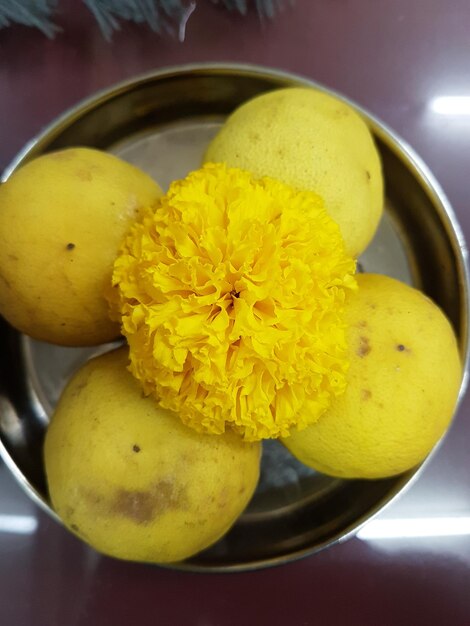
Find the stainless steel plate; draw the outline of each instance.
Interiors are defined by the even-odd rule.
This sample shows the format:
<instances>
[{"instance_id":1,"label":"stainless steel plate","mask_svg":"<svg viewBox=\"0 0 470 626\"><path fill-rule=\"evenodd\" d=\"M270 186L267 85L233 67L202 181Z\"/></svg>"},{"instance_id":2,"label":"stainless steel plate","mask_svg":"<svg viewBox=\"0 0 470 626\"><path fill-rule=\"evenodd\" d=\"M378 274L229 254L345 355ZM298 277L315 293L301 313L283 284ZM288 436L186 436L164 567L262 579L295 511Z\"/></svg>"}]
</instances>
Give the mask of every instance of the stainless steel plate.
<instances>
[{"instance_id":1,"label":"stainless steel plate","mask_svg":"<svg viewBox=\"0 0 470 626\"><path fill-rule=\"evenodd\" d=\"M203 151L227 114L245 100L264 91L285 86L311 83L289 75L248 67L202 66L176 69L145 76L100 94L63 116L20 154L5 175L24 162L44 152L74 145L85 145L105 149L139 166L153 176L163 187L200 165ZM343 481L318 474L301 465L279 443L264 443L261 481L250 506L231 531L217 545L179 567L206 570L247 569L282 562L308 554L349 536L400 492L419 470L386 480L366 481ZM468 287L462 236L451 210L437 183L413 152L377 121L362 111L371 128L382 156L387 192L386 211L374 241L360 260L361 269L390 275L423 289L444 309L456 329L463 360L467 359L468 337ZM63 387L73 371L91 356L108 349L109 345L91 349L62 348L38 342L17 333L2 321L0 327L2 351L0 358L0 452L28 494L50 513L42 461L42 443L48 420Z\"/></svg>"}]
</instances>

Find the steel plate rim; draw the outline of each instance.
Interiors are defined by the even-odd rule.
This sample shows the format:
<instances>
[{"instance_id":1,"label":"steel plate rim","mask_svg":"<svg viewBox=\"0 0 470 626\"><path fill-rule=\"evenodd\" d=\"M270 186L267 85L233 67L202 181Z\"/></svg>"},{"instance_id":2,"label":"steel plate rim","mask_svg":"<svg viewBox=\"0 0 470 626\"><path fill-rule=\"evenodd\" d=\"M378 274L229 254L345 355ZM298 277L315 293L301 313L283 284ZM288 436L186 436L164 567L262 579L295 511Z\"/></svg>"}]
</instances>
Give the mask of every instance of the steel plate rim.
<instances>
[{"instance_id":1,"label":"steel plate rim","mask_svg":"<svg viewBox=\"0 0 470 626\"><path fill-rule=\"evenodd\" d=\"M247 572L290 563L314 555L327 548L346 541L353 537L366 525L406 492L414 484L442 444L457 414L469 382L470 348L468 322L470 307L469 285L470 281L469 256L464 234L455 212L444 190L429 167L413 147L381 119L351 99L331 88L299 74L266 66L247 63L205 62L169 66L139 74L94 92L57 116L29 141L21 149L3 171L0 182L5 182L14 170L18 168L32 150L42 141L61 132L62 128L103 102L127 92L140 85L160 79L181 76L190 73L203 74L207 72L241 75L265 78L282 79L297 86L304 85L332 95L350 105L364 117L373 130L400 158L404 157L426 191L441 208L440 217L446 219L448 231L447 236L452 235L457 243L460 280L459 287L462 293L465 333L463 340L462 360L463 372L458 401L449 427L421 464L402 475L398 484L389 495L368 511L366 518L353 522L340 535L322 541L313 547L296 550L287 555L263 558L251 563L203 566L188 561L158 566L167 569L203 573L224 573ZM50 505L36 490L17 466L0 438L0 456L24 492L48 515L63 526L62 522Z\"/></svg>"}]
</instances>

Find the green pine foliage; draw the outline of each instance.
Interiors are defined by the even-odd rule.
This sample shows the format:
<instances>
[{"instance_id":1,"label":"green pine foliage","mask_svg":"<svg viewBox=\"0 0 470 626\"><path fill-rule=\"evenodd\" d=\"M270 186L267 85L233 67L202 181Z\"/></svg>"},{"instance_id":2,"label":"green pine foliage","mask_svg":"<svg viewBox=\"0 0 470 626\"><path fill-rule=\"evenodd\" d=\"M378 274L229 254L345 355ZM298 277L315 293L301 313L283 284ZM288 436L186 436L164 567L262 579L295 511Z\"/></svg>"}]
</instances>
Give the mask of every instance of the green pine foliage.
<instances>
[{"instance_id":1,"label":"green pine foliage","mask_svg":"<svg viewBox=\"0 0 470 626\"><path fill-rule=\"evenodd\" d=\"M161 34L165 32L171 34L180 33L192 12L197 8L197 4L206 0L82 0L84 5L90 10L96 19L105 38L109 40L113 32L120 29L121 21L130 21L140 24L146 23L154 32ZM54 23L53 18L58 6L59 0L0 0L0 28L16 23L38 28L47 36L51 38L61 29ZM250 8L255 8L260 18L272 18L282 9L284 4L292 4L294 0L210 0L214 3L222 5L230 11L246 15Z\"/></svg>"},{"instance_id":2,"label":"green pine foliage","mask_svg":"<svg viewBox=\"0 0 470 626\"><path fill-rule=\"evenodd\" d=\"M53 12L57 7L57 0L0 0L0 28L8 26L13 22L38 28L47 36L52 38L59 29L51 20L51 16Z\"/></svg>"}]
</instances>

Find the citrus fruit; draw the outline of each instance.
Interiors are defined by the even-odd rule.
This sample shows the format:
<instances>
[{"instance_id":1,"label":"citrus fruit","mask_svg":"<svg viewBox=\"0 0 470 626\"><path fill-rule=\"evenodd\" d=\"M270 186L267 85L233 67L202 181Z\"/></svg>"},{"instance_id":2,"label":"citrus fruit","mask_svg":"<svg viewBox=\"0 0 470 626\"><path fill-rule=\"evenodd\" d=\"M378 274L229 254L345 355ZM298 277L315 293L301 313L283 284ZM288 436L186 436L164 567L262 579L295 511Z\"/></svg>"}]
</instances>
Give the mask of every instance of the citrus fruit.
<instances>
[{"instance_id":1,"label":"citrus fruit","mask_svg":"<svg viewBox=\"0 0 470 626\"><path fill-rule=\"evenodd\" d=\"M294 455L304 463L326 474L348 478L377 478L391 476L412 468L424 459L448 427L456 405L462 373L457 343L450 323L440 309L421 292L385 275L358 275L359 290L351 294L346 308L350 365L345 393L336 399L315 424L300 432L294 432L282 441Z\"/></svg>"},{"instance_id":2,"label":"citrus fruit","mask_svg":"<svg viewBox=\"0 0 470 626\"><path fill-rule=\"evenodd\" d=\"M220 162L249 171L257 177L268 176L299 189L313 191L323 198L329 214L339 224L349 254L355 258L365 249L375 233L383 209L383 186L380 159L371 134L366 124L357 112L342 100L312 88L287 88L266 93L247 102L230 115L207 149L205 161Z\"/></svg>"},{"instance_id":3,"label":"citrus fruit","mask_svg":"<svg viewBox=\"0 0 470 626\"><path fill-rule=\"evenodd\" d=\"M220 435L202 435L183 425L175 414L160 407L154 398L144 397L138 384L127 370L128 350L121 348L90 361L78 371L66 387L50 423L45 442L45 465L49 491L54 509L71 530L99 551L123 559L160 563L179 561L195 554L218 540L233 524L249 502L258 481L260 461L260 444L243 442L233 431Z\"/></svg>"},{"instance_id":4,"label":"citrus fruit","mask_svg":"<svg viewBox=\"0 0 470 626\"><path fill-rule=\"evenodd\" d=\"M161 194L160 188L150 177L133 166L109 154L86 148L75 148L47 154L29 162L14 173L0 188L0 313L19 330L37 339L64 345L92 345L114 339L119 333L119 326L110 321L104 291L111 283L112 266L121 241L131 222L138 218L142 208L155 202Z\"/></svg>"}]
</instances>

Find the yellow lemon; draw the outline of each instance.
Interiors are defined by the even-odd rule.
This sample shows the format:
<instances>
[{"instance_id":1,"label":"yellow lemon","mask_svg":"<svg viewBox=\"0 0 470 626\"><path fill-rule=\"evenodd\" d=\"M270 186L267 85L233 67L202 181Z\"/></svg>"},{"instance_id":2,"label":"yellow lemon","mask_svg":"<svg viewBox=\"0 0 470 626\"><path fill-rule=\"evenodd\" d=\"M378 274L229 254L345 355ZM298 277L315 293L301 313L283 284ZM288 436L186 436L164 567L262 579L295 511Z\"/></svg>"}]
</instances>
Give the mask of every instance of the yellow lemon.
<instances>
[{"instance_id":1,"label":"yellow lemon","mask_svg":"<svg viewBox=\"0 0 470 626\"><path fill-rule=\"evenodd\" d=\"M450 324L440 309L422 293L393 279L378 275L358 275L359 290L351 295L346 309L350 363L345 394L333 400L330 407L315 424L300 432L295 432L283 442L300 461L326 474L348 478L377 478L391 476L412 468L423 460L446 430L454 411L461 382L461 365L456 340Z\"/></svg>"},{"instance_id":2,"label":"yellow lemon","mask_svg":"<svg viewBox=\"0 0 470 626\"><path fill-rule=\"evenodd\" d=\"M54 509L71 530L102 553L123 559L161 563L179 561L195 554L217 541L232 525L249 502L258 481L261 449L259 443L245 443L233 431L222 435L202 435L183 425L175 414L159 407L155 399L143 396L138 384L127 370L128 353L125 347L90 361L74 376L63 393L48 430L45 445L45 465L50 495Z\"/></svg>"},{"instance_id":3,"label":"yellow lemon","mask_svg":"<svg viewBox=\"0 0 470 626\"><path fill-rule=\"evenodd\" d=\"M263 94L240 106L227 120L207 149L204 161L221 162L250 171L257 177L269 176L299 189L313 191L323 197L327 210L340 227L349 254L355 258L365 249L375 232L383 210L383 183L379 156L367 125L355 110L339 99L312 88L287 88Z\"/></svg>"},{"instance_id":4,"label":"yellow lemon","mask_svg":"<svg viewBox=\"0 0 470 626\"><path fill-rule=\"evenodd\" d=\"M86 148L74 148L44 155L28 163L15 172L0 188L0 314L19 330L38 339L64 345L92 345L114 339L119 333L118 325L110 321L103 291L111 285L112 266L120 244L131 222L138 218L142 208L154 203L161 194L159 186L148 176L133 166L109 154Z\"/></svg>"}]
</instances>

